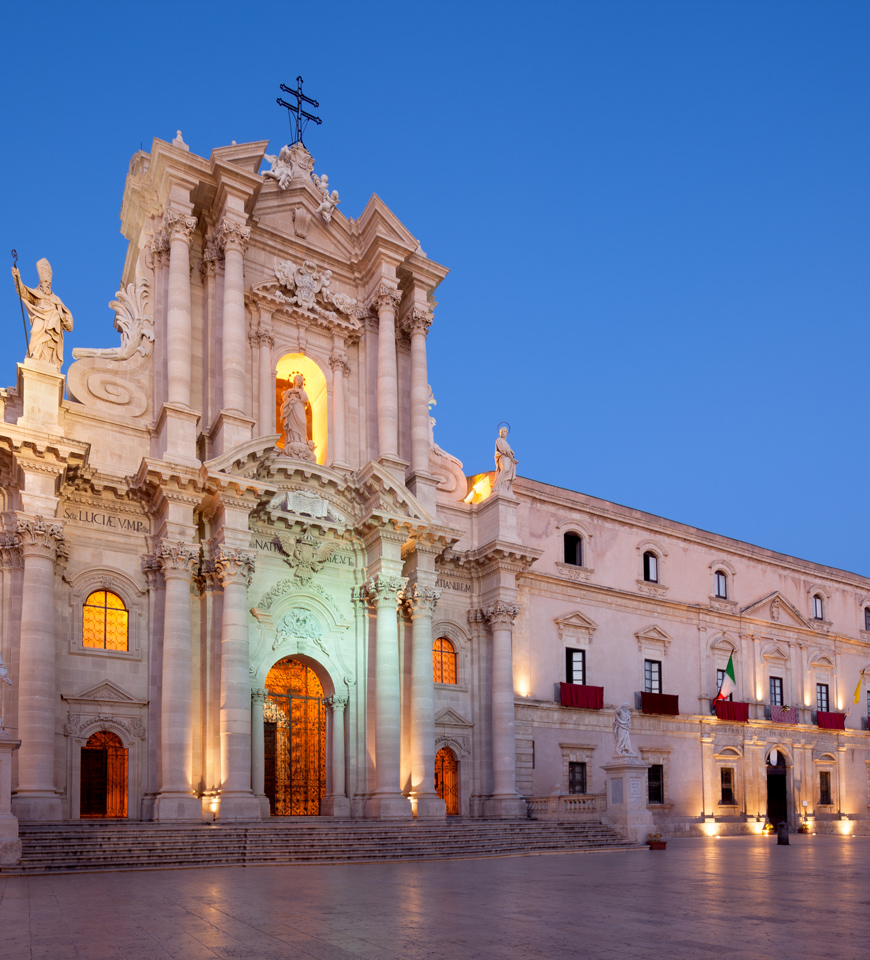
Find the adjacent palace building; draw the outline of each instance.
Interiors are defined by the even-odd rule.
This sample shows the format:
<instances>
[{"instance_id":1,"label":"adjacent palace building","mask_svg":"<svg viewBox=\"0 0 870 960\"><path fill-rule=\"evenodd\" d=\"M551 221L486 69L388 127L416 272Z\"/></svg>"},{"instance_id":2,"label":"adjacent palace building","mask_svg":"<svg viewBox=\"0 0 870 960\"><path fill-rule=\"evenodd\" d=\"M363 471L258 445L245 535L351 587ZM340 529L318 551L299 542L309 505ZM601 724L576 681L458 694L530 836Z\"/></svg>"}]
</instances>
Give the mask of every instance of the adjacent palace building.
<instances>
[{"instance_id":1,"label":"adjacent palace building","mask_svg":"<svg viewBox=\"0 0 870 960\"><path fill-rule=\"evenodd\" d=\"M29 355L0 397L0 843L11 858L16 822L114 818L163 821L244 820L304 815L345 818L539 817L604 819L631 837L760 832L769 820L820 832L869 834L870 581L537 481L512 477L508 441L501 437L503 481L472 477L432 439L427 349L436 288L447 273L375 195L357 220L346 217L301 142L265 158L267 142L236 144L196 157L179 136L132 157L120 215L129 250L114 307L120 345L75 351L67 375L61 373L63 337L73 324L45 260L17 281L32 323ZM737 685L730 700L713 703L730 661Z\"/></svg>"}]
</instances>

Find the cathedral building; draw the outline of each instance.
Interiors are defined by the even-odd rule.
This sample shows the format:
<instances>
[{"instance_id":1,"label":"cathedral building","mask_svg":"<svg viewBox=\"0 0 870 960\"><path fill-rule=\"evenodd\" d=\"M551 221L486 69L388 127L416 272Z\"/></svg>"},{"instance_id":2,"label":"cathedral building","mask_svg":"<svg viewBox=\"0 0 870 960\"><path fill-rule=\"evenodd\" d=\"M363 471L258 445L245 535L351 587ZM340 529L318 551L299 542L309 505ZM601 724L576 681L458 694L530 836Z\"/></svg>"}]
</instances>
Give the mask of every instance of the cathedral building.
<instances>
[{"instance_id":1,"label":"cathedral building","mask_svg":"<svg viewBox=\"0 0 870 960\"><path fill-rule=\"evenodd\" d=\"M120 215L129 250L113 308L120 345L75 351L67 375L61 373L63 341L74 321L42 260L36 287L15 278L32 323L29 355L18 365L17 384L0 392L0 846L21 822L114 819L202 822L297 816L380 819L465 817L605 820L627 836L758 831L780 819L813 831L869 833L870 581L517 475L508 430L495 435L497 471L471 478L432 438L427 346L437 287L447 273L377 196L352 220L301 142L266 157L267 142L234 144L197 157L179 136L132 157Z\"/></svg>"}]
</instances>

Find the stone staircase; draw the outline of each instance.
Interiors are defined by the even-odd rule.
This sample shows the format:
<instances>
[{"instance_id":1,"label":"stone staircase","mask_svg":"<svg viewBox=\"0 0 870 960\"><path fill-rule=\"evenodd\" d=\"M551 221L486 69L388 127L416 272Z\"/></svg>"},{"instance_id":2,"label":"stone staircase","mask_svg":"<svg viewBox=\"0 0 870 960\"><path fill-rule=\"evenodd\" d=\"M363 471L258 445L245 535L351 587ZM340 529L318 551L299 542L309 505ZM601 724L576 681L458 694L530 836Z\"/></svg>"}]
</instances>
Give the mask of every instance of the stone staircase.
<instances>
[{"instance_id":1,"label":"stone staircase","mask_svg":"<svg viewBox=\"0 0 870 960\"><path fill-rule=\"evenodd\" d=\"M94 821L71 823L22 824L20 831L23 849L21 863L2 870L3 875L277 864L362 862L467 858L637 848L600 821L586 820L581 822L516 820L450 819L446 822L339 820L303 817L232 823L169 825L165 823Z\"/></svg>"}]
</instances>

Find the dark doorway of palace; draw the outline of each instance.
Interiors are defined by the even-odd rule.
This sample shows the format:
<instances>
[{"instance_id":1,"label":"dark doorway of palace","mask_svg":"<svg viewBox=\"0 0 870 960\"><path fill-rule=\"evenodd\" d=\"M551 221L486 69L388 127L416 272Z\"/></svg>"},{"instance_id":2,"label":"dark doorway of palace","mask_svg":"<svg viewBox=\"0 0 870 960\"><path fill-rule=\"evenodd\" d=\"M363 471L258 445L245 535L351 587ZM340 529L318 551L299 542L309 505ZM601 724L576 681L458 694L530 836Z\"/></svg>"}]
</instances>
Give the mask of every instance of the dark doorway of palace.
<instances>
[{"instance_id":1,"label":"dark doorway of palace","mask_svg":"<svg viewBox=\"0 0 870 960\"><path fill-rule=\"evenodd\" d=\"M80 818L126 818L127 812L128 752L117 735L107 731L99 731L90 737L81 751Z\"/></svg>"},{"instance_id":2,"label":"dark doorway of palace","mask_svg":"<svg viewBox=\"0 0 870 960\"><path fill-rule=\"evenodd\" d=\"M272 815L283 816L319 815L320 802L325 794L325 757L326 719L322 685L313 671L300 661L286 658L271 668L266 683L268 694L264 714L265 792L269 800Z\"/></svg>"},{"instance_id":3,"label":"dark doorway of palace","mask_svg":"<svg viewBox=\"0 0 870 960\"><path fill-rule=\"evenodd\" d=\"M437 795L446 802L446 815L451 816L460 815L458 761L452 750L443 746L436 754L435 769L435 786Z\"/></svg>"},{"instance_id":4,"label":"dark doorway of palace","mask_svg":"<svg viewBox=\"0 0 870 960\"><path fill-rule=\"evenodd\" d=\"M767 766L767 816L770 823L775 824L788 821L787 782L787 770L784 756L778 752L776 765L771 765L769 759Z\"/></svg>"}]
</instances>

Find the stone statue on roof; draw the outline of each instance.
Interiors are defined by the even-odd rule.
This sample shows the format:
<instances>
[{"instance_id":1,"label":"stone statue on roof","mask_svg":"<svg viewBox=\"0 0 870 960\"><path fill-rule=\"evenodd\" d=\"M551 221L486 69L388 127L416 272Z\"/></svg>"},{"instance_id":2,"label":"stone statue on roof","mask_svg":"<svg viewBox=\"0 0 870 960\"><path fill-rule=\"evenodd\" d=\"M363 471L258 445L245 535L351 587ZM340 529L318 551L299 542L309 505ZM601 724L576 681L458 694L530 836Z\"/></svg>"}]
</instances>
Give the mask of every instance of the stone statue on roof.
<instances>
[{"instance_id":1,"label":"stone statue on roof","mask_svg":"<svg viewBox=\"0 0 870 960\"><path fill-rule=\"evenodd\" d=\"M29 314L31 327L28 351L31 358L47 363L60 370L63 362L63 334L73 330L73 320L71 312L51 289L52 270L48 260L42 257L36 264L39 281L38 288L29 288L22 283L17 267L13 266L12 273L18 293Z\"/></svg>"}]
</instances>

